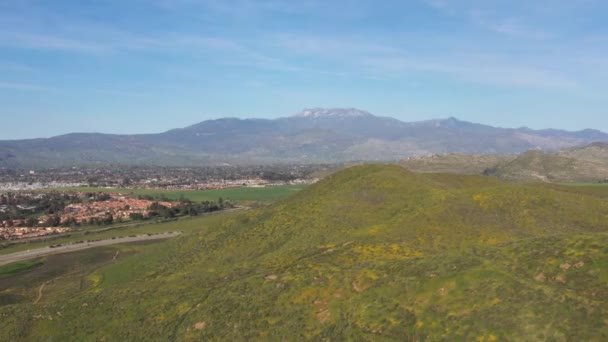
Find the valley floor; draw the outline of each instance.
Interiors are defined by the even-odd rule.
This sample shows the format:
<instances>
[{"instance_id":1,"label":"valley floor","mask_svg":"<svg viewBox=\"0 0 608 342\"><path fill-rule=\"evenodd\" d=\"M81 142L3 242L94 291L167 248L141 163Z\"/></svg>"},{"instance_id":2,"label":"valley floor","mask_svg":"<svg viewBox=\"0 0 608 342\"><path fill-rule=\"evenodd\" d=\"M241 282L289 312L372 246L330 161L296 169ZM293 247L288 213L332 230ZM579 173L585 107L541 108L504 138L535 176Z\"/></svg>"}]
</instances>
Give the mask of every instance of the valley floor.
<instances>
[{"instance_id":1,"label":"valley floor","mask_svg":"<svg viewBox=\"0 0 608 342\"><path fill-rule=\"evenodd\" d=\"M152 235L150 234L135 235L126 237L122 237L91 241L86 241L51 247L41 248L8 254L0 255L0 266L25 260L56 254L76 251L91 248L116 244L163 239L165 239L177 236L181 234L180 232L169 232Z\"/></svg>"}]
</instances>

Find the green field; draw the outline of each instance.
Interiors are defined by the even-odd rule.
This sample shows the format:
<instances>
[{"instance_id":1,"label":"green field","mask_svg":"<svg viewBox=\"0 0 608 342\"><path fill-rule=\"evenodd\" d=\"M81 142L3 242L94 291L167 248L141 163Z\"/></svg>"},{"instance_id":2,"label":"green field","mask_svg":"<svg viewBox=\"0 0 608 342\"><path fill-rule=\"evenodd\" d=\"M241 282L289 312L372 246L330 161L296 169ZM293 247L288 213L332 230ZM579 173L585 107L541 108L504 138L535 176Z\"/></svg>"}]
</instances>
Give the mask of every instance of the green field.
<instances>
[{"instance_id":1,"label":"green field","mask_svg":"<svg viewBox=\"0 0 608 342\"><path fill-rule=\"evenodd\" d=\"M183 197L195 202L208 201L215 201L220 197L226 200L241 202L272 202L290 197L305 187L304 185L289 185L285 186L272 186L260 188L249 188L245 187L211 190L162 190L140 189L112 188L82 187L52 189L52 191L100 192L105 192L120 193L136 195L163 196L173 200L177 200Z\"/></svg>"},{"instance_id":2,"label":"green field","mask_svg":"<svg viewBox=\"0 0 608 342\"><path fill-rule=\"evenodd\" d=\"M42 264L39 260L28 260L27 261L19 262L4 266L0 266L0 276L6 275L10 275L25 271L30 270Z\"/></svg>"},{"instance_id":3,"label":"green field","mask_svg":"<svg viewBox=\"0 0 608 342\"><path fill-rule=\"evenodd\" d=\"M165 231L182 230L184 235L154 244L119 245L48 257L41 266L0 279L0 340L105 341L141 340L158 341L228 341L341 340L368 341L607 341L608 333L608 200L602 196L572 187L549 184L509 184L490 177L425 174L414 174L396 166L366 165L343 170L285 200L254 210L205 216L182 221L145 226L133 229Z\"/></svg>"}]
</instances>

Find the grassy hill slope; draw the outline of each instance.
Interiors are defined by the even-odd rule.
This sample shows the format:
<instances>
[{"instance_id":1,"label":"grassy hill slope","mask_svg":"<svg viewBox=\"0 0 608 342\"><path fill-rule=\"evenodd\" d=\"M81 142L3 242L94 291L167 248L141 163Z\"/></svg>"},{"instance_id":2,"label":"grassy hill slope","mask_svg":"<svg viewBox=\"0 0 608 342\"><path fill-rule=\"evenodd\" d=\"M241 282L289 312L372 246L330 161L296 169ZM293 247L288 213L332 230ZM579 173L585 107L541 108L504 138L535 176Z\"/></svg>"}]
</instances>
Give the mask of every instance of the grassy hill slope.
<instances>
[{"instance_id":1,"label":"grassy hill slope","mask_svg":"<svg viewBox=\"0 0 608 342\"><path fill-rule=\"evenodd\" d=\"M450 173L476 175L482 174L486 169L490 169L501 163L507 162L515 158L508 156L478 155L454 154L448 154L446 155L438 155L427 157L414 158L406 160L400 162L401 165L410 170L415 172L436 173Z\"/></svg>"},{"instance_id":2,"label":"grassy hill slope","mask_svg":"<svg viewBox=\"0 0 608 342\"><path fill-rule=\"evenodd\" d=\"M369 165L352 167L332 175L288 199L265 208L201 224L201 231L148 247L141 252L85 273L68 291L58 289L36 305L22 301L0 307L0 340L76 340L346 340L607 340L608 311L608 248L608 202L605 197L581 193L572 188L544 184L512 185L490 177L411 173L400 166Z\"/></svg>"},{"instance_id":3,"label":"grassy hill slope","mask_svg":"<svg viewBox=\"0 0 608 342\"><path fill-rule=\"evenodd\" d=\"M558 152L559 155L573 158L607 166L608 166L608 143L594 143L587 146L575 148L568 149Z\"/></svg>"},{"instance_id":4,"label":"grassy hill slope","mask_svg":"<svg viewBox=\"0 0 608 342\"><path fill-rule=\"evenodd\" d=\"M523 153L517 156L495 156L451 154L417 158L402 161L400 165L412 171L419 172L439 172L463 174L479 174L488 173L509 181L539 182L595 182L602 181L608 178L608 143L594 143L586 146L567 149L554 153L543 152L534 150Z\"/></svg>"},{"instance_id":5,"label":"grassy hill slope","mask_svg":"<svg viewBox=\"0 0 608 342\"><path fill-rule=\"evenodd\" d=\"M579 158L585 154L568 156L568 154L558 154L546 153L539 151L530 151L520 155L510 162L499 164L494 171L494 175L504 179L518 181L572 182L595 182L608 178L608 164L604 164L588 160L583 157Z\"/></svg>"}]
</instances>

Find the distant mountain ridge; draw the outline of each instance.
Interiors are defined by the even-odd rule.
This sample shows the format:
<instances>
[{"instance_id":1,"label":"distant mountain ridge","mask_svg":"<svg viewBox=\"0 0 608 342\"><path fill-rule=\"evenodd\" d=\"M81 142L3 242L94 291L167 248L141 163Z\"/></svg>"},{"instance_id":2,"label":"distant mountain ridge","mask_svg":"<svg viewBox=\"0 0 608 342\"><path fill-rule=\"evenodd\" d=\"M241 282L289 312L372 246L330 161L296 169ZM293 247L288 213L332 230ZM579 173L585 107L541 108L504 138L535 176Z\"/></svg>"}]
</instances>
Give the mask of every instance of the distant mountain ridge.
<instances>
[{"instance_id":1,"label":"distant mountain ridge","mask_svg":"<svg viewBox=\"0 0 608 342\"><path fill-rule=\"evenodd\" d=\"M227 163L236 164L291 162L309 162L378 161L397 160L415 156L451 153L474 154L516 154L532 149L552 151L585 145L595 142L608 142L608 134L594 130L572 132L552 129L536 130L525 128L501 128L464 121L453 118L411 122L405 122L389 117L383 117L355 108L308 108L294 115L275 119L249 119L227 118L208 120L183 128L172 129L162 133L154 134L123 135L92 133L75 133L44 139L10 140L0 141L0 167L50 167L103 164L170 165L191 166Z\"/></svg>"},{"instance_id":2,"label":"distant mountain ridge","mask_svg":"<svg viewBox=\"0 0 608 342\"><path fill-rule=\"evenodd\" d=\"M541 151L527 151L511 161L498 165L492 174L504 179L517 181L565 182L576 181L587 182L598 181L608 177L608 166L550 153L545 153Z\"/></svg>"},{"instance_id":3,"label":"distant mountain ridge","mask_svg":"<svg viewBox=\"0 0 608 342\"><path fill-rule=\"evenodd\" d=\"M472 155L458 154L448 154L406 159L399 164L412 171L428 173L482 174L495 176L509 181L530 182L556 182L560 183L577 182L603 182L608 181L608 143L594 143L583 147L570 148L554 152L545 152L537 150L530 150L515 156Z\"/></svg>"}]
</instances>

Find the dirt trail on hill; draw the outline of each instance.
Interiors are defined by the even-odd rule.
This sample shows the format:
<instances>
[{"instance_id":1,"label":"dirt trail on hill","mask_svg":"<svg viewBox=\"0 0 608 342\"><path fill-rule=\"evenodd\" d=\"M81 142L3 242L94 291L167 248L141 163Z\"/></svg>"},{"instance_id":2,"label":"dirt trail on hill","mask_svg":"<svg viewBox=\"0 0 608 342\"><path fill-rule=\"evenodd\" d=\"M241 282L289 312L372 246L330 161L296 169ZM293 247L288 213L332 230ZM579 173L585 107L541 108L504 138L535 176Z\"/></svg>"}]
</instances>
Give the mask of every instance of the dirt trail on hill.
<instances>
[{"instance_id":1,"label":"dirt trail on hill","mask_svg":"<svg viewBox=\"0 0 608 342\"><path fill-rule=\"evenodd\" d=\"M45 282L39 287L38 292L38 296L36 300L35 300L33 304L37 304L41 299L43 294L43 290L46 285L60 278L56 278Z\"/></svg>"}]
</instances>

